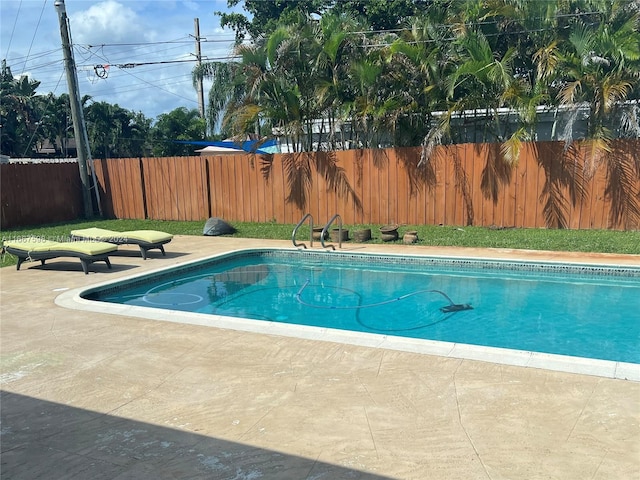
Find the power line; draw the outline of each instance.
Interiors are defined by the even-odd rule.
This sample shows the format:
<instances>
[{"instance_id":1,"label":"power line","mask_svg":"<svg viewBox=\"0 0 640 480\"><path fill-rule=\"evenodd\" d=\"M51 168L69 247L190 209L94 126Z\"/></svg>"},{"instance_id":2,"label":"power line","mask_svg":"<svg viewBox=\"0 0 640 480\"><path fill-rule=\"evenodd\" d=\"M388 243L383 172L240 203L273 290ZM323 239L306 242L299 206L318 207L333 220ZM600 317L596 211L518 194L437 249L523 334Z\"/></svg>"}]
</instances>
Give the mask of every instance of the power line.
<instances>
[{"instance_id":1,"label":"power line","mask_svg":"<svg viewBox=\"0 0 640 480\"><path fill-rule=\"evenodd\" d=\"M174 50L183 50L183 44L178 44L171 42L172 47L166 47L159 50L150 49L145 46L134 49L119 45L108 45L94 46L82 44L75 44L74 46L78 52L82 54L85 60L94 56L98 56L105 59L107 55L112 58L115 55L125 55L129 58L134 55L139 55L148 56L149 54L164 55L168 52ZM118 46L118 50L114 48Z\"/></svg>"},{"instance_id":2,"label":"power line","mask_svg":"<svg viewBox=\"0 0 640 480\"><path fill-rule=\"evenodd\" d=\"M160 65L182 63L190 63L197 62L197 58L192 59L176 60L154 61L144 62L129 62L121 64L114 63L106 64L100 64L94 65L94 67L103 68L112 66L123 69L129 69L141 66L154 65ZM213 61L221 61L234 59L241 58L237 56L213 57L208 57L204 56L202 60ZM79 67L87 67L87 65L82 65Z\"/></svg>"},{"instance_id":3,"label":"power line","mask_svg":"<svg viewBox=\"0 0 640 480\"><path fill-rule=\"evenodd\" d=\"M473 22L464 22L442 23L431 25L435 28L448 29L459 27L466 27L492 25L496 25L502 23L502 21L497 19L492 20ZM370 34L408 32L412 31L410 27L408 28L384 29L374 30L356 31L350 33L357 34ZM578 17L597 15L603 15L603 12L597 11L593 11L591 12L582 12L562 14L557 14L550 17L552 19ZM531 17L526 20L536 21L549 19L546 17Z\"/></svg>"},{"instance_id":4,"label":"power line","mask_svg":"<svg viewBox=\"0 0 640 480\"><path fill-rule=\"evenodd\" d=\"M99 48L121 46L142 46L165 45L170 44L187 45L187 44L191 45L193 42L192 37L188 40L178 40L154 42L119 43L106 43L93 45L89 44L85 45L88 49L95 48ZM235 43L235 38L231 37L222 39L209 39L202 35L199 40L203 43Z\"/></svg>"},{"instance_id":5,"label":"power line","mask_svg":"<svg viewBox=\"0 0 640 480\"><path fill-rule=\"evenodd\" d=\"M101 62L92 62L105 64L122 66L126 68L137 66L167 63L188 63L194 59L174 60L142 61L131 60L132 53L131 49L124 49L120 52L112 52L100 54L95 50L116 47L137 46L142 47L164 45L174 45L176 49L188 44L190 47L193 43L193 39L186 41L174 40L163 42L129 43L92 45L80 44L74 44L74 49L78 57L82 59L82 65L86 66L88 60L92 57L96 56L100 58ZM37 59L50 57L52 54L62 52L60 48L44 51L36 54L8 59L8 64L15 64L24 62L23 70L38 71L49 66L59 64L62 58L60 53L60 58L39 64L29 64L29 62ZM225 55L221 55L213 57L204 55L203 58L206 61L223 61L234 57ZM149 52L139 52L138 55L147 58L152 55L161 55L166 57L168 50L164 48L161 53ZM219 43L228 42L225 40L210 41L207 43Z\"/></svg>"},{"instance_id":6,"label":"power line","mask_svg":"<svg viewBox=\"0 0 640 480\"><path fill-rule=\"evenodd\" d=\"M165 60L161 61L139 62L130 62L119 64L96 65L98 67L107 67L112 66L117 67L123 69L129 69L134 68L139 66L154 65L170 64L183 63L188 63L195 62L195 59L185 59L183 60Z\"/></svg>"},{"instance_id":7,"label":"power line","mask_svg":"<svg viewBox=\"0 0 640 480\"><path fill-rule=\"evenodd\" d=\"M33 35L31 41L27 54L27 60L29 56L36 36L36 34L40 25L44 11L47 1L45 0L40 15ZM23 69L21 73L24 73L26 65L26 61L25 59L25 64L23 64Z\"/></svg>"},{"instance_id":8,"label":"power line","mask_svg":"<svg viewBox=\"0 0 640 480\"><path fill-rule=\"evenodd\" d=\"M148 90L149 86L153 87L173 96L196 103L193 99L175 93L165 88L161 85L146 80L134 74L127 69L122 69L127 75L135 79L141 83L140 87L132 88L129 86L122 90L115 90L116 93L125 92L129 92L137 90L146 89ZM186 74L178 77L171 77L174 78L185 78L185 83L187 82L191 84L191 74ZM167 63L165 62L145 62L148 64L158 64L162 65ZM166 85L176 86L176 82L172 81ZM94 69L98 66L83 67ZM99 93L94 92L93 96L99 95ZM105 65L101 65L103 68Z\"/></svg>"},{"instance_id":9,"label":"power line","mask_svg":"<svg viewBox=\"0 0 640 480\"><path fill-rule=\"evenodd\" d=\"M30 59L45 57L47 57L56 52L60 52L62 50L59 48L45 51L36 54L17 57L7 58L7 63L18 63L24 60L25 62Z\"/></svg>"},{"instance_id":10,"label":"power line","mask_svg":"<svg viewBox=\"0 0 640 480\"><path fill-rule=\"evenodd\" d=\"M7 53L4 55L5 59L8 55L13 39L17 23L22 5L22 1L20 1L16 14L16 15L12 29L11 36L10 34L10 39L7 46Z\"/></svg>"}]
</instances>

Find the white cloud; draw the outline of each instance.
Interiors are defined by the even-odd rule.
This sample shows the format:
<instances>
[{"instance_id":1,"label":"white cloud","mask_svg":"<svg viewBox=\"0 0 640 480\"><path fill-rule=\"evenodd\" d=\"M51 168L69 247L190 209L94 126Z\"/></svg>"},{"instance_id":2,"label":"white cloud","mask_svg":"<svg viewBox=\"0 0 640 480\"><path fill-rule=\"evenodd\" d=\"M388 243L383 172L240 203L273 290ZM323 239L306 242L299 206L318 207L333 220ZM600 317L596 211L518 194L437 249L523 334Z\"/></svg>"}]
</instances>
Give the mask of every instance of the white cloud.
<instances>
[{"instance_id":1,"label":"white cloud","mask_svg":"<svg viewBox=\"0 0 640 480\"><path fill-rule=\"evenodd\" d=\"M69 16L71 25L74 42L88 44L116 43L125 41L129 42L142 40L145 38L146 24L144 17L139 17L133 9L113 0L109 0L93 5L85 11L80 11Z\"/></svg>"},{"instance_id":2,"label":"white cloud","mask_svg":"<svg viewBox=\"0 0 640 480\"><path fill-rule=\"evenodd\" d=\"M202 42L203 59L217 59L229 55L234 33L230 30L220 31L219 20L213 13L218 10L226 10L226 0L67 0L65 4L70 26L81 95L90 95L97 102L104 101L132 111L141 111L150 119L179 107L197 108L197 100L191 79L192 62L168 63L195 57L194 18L199 18L201 36L217 42ZM67 92L58 19L53 0L0 0L0 58L5 58L14 75L28 73L30 79L42 82L37 92L43 95L52 92L57 95ZM111 65L106 78L101 78L95 71L95 65ZM220 38L230 41L220 43Z\"/></svg>"},{"instance_id":3,"label":"white cloud","mask_svg":"<svg viewBox=\"0 0 640 480\"><path fill-rule=\"evenodd\" d=\"M192 11L198 11L199 8L196 2L189 0L184 1L182 4L182 5L188 9Z\"/></svg>"}]
</instances>

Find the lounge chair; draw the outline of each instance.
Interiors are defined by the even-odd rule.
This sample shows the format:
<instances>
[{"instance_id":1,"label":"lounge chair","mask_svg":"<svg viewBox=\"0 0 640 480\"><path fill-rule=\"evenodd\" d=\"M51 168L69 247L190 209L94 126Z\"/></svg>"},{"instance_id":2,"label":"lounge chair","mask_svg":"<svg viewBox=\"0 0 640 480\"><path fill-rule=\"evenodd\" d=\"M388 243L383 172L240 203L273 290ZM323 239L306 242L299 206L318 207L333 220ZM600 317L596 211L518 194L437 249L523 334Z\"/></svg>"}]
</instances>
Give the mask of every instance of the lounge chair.
<instances>
[{"instance_id":1,"label":"lounge chair","mask_svg":"<svg viewBox=\"0 0 640 480\"><path fill-rule=\"evenodd\" d=\"M46 260L61 257L76 257L80 259L84 273L88 275L88 266L97 261L104 261L110 270L111 266L108 256L117 250L117 246L110 243L91 241L81 241L61 242L51 241L35 237L31 237L20 240L10 241L5 241L3 247L7 252L18 257L17 270L20 270L22 263L28 260L40 260L43 266Z\"/></svg>"},{"instance_id":2,"label":"lounge chair","mask_svg":"<svg viewBox=\"0 0 640 480\"><path fill-rule=\"evenodd\" d=\"M120 232L99 228L91 228L75 230L71 231L71 237L75 240L92 240L112 243L117 245L130 244L138 245L143 259L147 259L147 252L152 249L158 249L165 255L164 245L172 240L173 235L164 232L152 230L141 230Z\"/></svg>"}]
</instances>

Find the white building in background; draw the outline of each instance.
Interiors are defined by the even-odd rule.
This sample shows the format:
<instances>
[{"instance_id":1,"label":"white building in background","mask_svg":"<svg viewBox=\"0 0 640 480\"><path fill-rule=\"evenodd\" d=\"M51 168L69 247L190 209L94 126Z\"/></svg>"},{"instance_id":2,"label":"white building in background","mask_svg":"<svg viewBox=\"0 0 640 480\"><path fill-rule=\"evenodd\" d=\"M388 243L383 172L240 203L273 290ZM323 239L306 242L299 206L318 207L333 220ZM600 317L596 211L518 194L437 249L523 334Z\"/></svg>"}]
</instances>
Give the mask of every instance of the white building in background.
<instances>
[{"instance_id":1,"label":"white building in background","mask_svg":"<svg viewBox=\"0 0 640 480\"><path fill-rule=\"evenodd\" d=\"M480 109L457 112L451 118L452 141L456 143L471 143L500 142L509 138L521 125L518 112L507 108L497 109L498 123L496 119L494 110ZM585 104L577 108L540 106L536 108L536 122L530 141L555 141L578 140L586 138L588 130L588 122L590 113L589 106ZM353 140L352 123L348 121L334 123L332 132L328 120L319 119L312 122L313 136L313 149L330 150L332 145L343 149L364 148ZM635 121L637 131L636 136L640 136L640 127L637 122L640 117L640 101L626 101L624 106L629 108L631 121L626 123L633 125ZM286 143L286 137L282 129L274 128L271 133L278 139L281 153L290 153L294 151L293 147ZM393 146L393 136L381 134L378 139L378 148L387 148ZM619 129L623 123L620 117L613 121L610 126L613 137L621 137L624 133ZM433 112L433 121L438 122L446 112ZM327 141L332 134L336 141L332 143ZM501 129L495 132L497 126ZM624 114L620 108L620 115Z\"/></svg>"}]
</instances>

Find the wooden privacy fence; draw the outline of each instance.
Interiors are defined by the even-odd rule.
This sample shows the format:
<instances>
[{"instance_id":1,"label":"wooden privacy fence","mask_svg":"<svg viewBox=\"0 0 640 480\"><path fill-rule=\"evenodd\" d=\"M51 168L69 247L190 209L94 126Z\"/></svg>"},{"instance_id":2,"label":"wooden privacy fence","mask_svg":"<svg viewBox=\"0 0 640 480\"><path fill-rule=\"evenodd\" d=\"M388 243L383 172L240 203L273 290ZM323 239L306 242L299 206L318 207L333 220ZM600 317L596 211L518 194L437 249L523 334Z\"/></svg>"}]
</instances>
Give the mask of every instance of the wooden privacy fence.
<instances>
[{"instance_id":1,"label":"wooden privacy fence","mask_svg":"<svg viewBox=\"0 0 640 480\"><path fill-rule=\"evenodd\" d=\"M84 214L82 188L77 162L61 163L15 164L0 164L1 228L6 228L68 221L77 219Z\"/></svg>"},{"instance_id":2,"label":"wooden privacy fence","mask_svg":"<svg viewBox=\"0 0 640 480\"><path fill-rule=\"evenodd\" d=\"M345 151L264 156L240 155L197 157L111 159L94 161L104 213L106 217L169 220L204 220L212 216L230 221L294 223L310 212L316 224L324 224L337 212L345 224L429 224L510 227L560 227L576 229L613 229L635 230L640 228L640 179L638 172L640 140L617 141L608 160L590 157L586 148L564 150L564 144L557 142L524 143L517 165L510 168L498 160L499 144L465 144L439 147L429 162L420 164L421 148ZM3 189L3 227L5 222L5 193Z\"/></svg>"}]
</instances>

